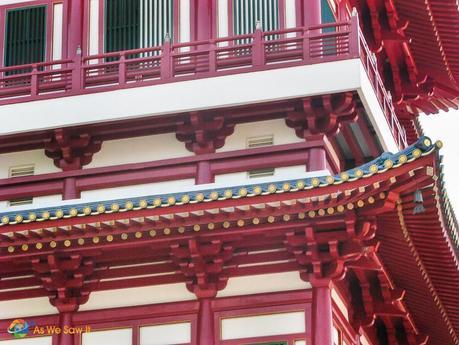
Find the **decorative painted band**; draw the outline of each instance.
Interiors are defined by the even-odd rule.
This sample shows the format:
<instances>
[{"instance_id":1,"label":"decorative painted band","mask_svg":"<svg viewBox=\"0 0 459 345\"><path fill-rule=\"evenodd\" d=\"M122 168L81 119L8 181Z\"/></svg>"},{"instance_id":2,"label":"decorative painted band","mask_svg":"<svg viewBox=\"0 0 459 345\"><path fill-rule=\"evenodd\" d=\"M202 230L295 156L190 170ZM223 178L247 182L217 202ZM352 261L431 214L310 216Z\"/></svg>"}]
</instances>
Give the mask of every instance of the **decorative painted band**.
<instances>
[{"instance_id":1,"label":"decorative painted band","mask_svg":"<svg viewBox=\"0 0 459 345\"><path fill-rule=\"evenodd\" d=\"M44 209L30 209L17 212L8 212L0 214L1 221L0 226L58 219L128 211L149 208L166 207L191 203L210 202L218 200L235 199L277 193L295 192L299 190L317 188L345 183L374 175L413 161L422 156L427 155L442 147L442 143L438 140L434 145L428 137L421 137L416 143L395 154L386 152L374 160L355 168L333 176L328 176L308 178L296 181L292 180L278 181L270 183L243 185L227 188L206 189L190 192L176 193L157 195L150 195L128 199L103 200L96 202L52 207Z\"/></svg>"}]
</instances>

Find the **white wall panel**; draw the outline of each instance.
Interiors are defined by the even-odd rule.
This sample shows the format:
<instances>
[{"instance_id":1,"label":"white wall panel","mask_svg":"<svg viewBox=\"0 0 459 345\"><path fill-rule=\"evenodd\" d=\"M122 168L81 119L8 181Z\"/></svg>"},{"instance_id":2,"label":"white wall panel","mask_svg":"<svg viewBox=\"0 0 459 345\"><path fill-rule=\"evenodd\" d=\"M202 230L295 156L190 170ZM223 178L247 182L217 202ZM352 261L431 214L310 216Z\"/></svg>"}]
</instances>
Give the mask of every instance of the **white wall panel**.
<instances>
[{"instance_id":1,"label":"white wall panel","mask_svg":"<svg viewBox=\"0 0 459 345\"><path fill-rule=\"evenodd\" d=\"M185 323L179 323L159 325L149 326L145 326L140 328L140 345L161 345L178 344L191 343L191 323L187 322Z\"/></svg>"},{"instance_id":2,"label":"white wall panel","mask_svg":"<svg viewBox=\"0 0 459 345\"><path fill-rule=\"evenodd\" d=\"M53 160L45 156L44 150L29 150L31 151L16 152L14 153L0 154L0 179L8 178L9 174L9 168L12 166L26 165L33 164L35 168L35 174L42 174L62 171L53 165Z\"/></svg>"},{"instance_id":3,"label":"white wall panel","mask_svg":"<svg viewBox=\"0 0 459 345\"><path fill-rule=\"evenodd\" d=\"M228 0L218 0L218 36L221 37L227 37L228 35Z\"/></svg>"},{"instance_id":4,"label":"white wall panel","mask_svg":"<svg viewBox=\"0 0 459 345\"><path fill-rule=\"evenodd\" d=\"M180 33L180 42L189 42L190 40L190 30L191 26L190 15L190 1L188 0L180 0L180 11L179 9L180 17L180 23L179 27Z\"/></svg>"},{"instance_id":5,"label":"white wall panel","mask_svg":"<svg viewBox=\"0 0 459 345\"><path fill-rule=\"evenodd\" d=\"M63 3L53 4L53 29L52 56L53 60L58 60L62 58L62 44L63 22Z\"/></svg>"},{"instance_id":6,"label":"white wall panel","mask_svg":"<svg viewBox=\"0 0 459 345\"><path fill-rule=\"evenodd\" d=\"M82 333L82 345L99 345L103 344L118 345L132 345L132 329L127 328L125 329L119 329L103 331L93 331L86 333Z\"/></svg>"},{"instance_id":7,"label":"white wall panel","mask_svg":"<svg viewBox=\"0 0 459 345\"><path fill-rule=\"evenodd\" d=\"M40 337L28 338L20 339L6 340L0 341L0 345L51 345L52 343L52 337L48 336L44 337Z\"/></svg>"},{"instance_id":8,"label":"white wall panel","mask_svg":"<svg viewBox=\"0 0 459 345\"><path fill-rule=\"evenodd\" d=\"M85 169L90 168L132 163L144 162L165 159L175 158L195 155L186 149L185 144L177 140L174 133L168 133L162 134L117 140L112 140L103 142L101 150L94 155L91 163L84 167Z\"/></svg>"},{"instance_id":9,"label":"white wall panel","mask_svg":"<svg viewBox=\"0 0 459 345\"><path fill-rule=\"evenodd\" d=\"M99 0L90 0L89 5L89 55L95 55L99 53L99 50L102 50L102 47L99 47ZM97 63L96 59L93 63Z\"/></svg>"},{"instance_id":10,"label":"white wall panel","mask_svg":"<svg viewBox=\"0 0 459 345\"><path fill-rule=\"evenodd\" d=\"M296 3L295 5L296 0L285 0L285 27L287 28L291 28L296 26Z\"/></svg>"},{"instance_id":11,"label":"white wall panel","mask_svg":"<svg viewBox=\"0 0 459 345\"><path fill-rule=\"evenodd\" d=\"M238 339L243 338L269 336L276 335L291 334L305 332L305 312L289 312L287 313L282 313L265 315L242 317L223 319L221 322L222 331L221 336L222 340Z\"/></svg>"},{"instance_id":12,"label":"white wall panel","mask_svg":"<svg viewBox=\"0 0 459 345\"><path fill-rule=\"evenodd\" d=\"M0 319L6 319L21 318L31 316L40 315L57 314L57 309L50 304L48 297L37 297L39 298L20 299L16 300L0 301Z\"/></svg>"}]
</instances>

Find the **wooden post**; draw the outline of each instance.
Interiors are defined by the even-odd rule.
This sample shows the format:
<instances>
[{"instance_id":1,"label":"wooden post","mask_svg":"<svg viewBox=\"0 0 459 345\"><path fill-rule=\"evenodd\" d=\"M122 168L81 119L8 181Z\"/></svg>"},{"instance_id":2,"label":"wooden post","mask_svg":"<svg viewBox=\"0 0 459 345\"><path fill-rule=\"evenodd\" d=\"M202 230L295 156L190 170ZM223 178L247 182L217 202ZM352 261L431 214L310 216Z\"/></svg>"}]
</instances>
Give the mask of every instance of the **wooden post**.
<instances>
[{"instance_id":1,"label":"wooden post","mask_svg":"<svg viewBox=\"0 0 459 345\"><path fill-rule=\"evenodd\" d=\"M199 301L198 324L198 331L197 333L198 339L197 343L201 345L214 345L214 320L211 302L212 302L212 298L200 298Z\"/></svg>"},{"instance_id":2,"label":"wooden post","mask_svg":"<svg viewBox=\"0 0 459 345\"><path fill-rule=\"evenodd\" d=\"M310 0L305 2L303 6L304 26L307 28L321 24L321 0Z\"/></svg>"},{"instance_id":3,"label":"wooden post","mask_svg":"<svg viewBox=\"0 0 459 345\"><path fill-rule=\"evenodd\" d=\"M252 50L252 65L255 66L263 66L265 62L264 61L264 54L263 37L263 33L261 29L257 28L254 33L253 35Z\"/></svg>"},{"instance_id":4,"label":"wooden post","mask_svg":"<svg viewBox=\"0 0 459 345\"><path fill-rule=\"evenodd\" d=\"M67 36L67 58L74 59L77 54L78 48L83 49L83 15L84 1L80 0L69 0L70 3L68 7L69 9L68 17Z\"/></svg>"},{"instance_id":5,"label":"wooden post","mask_svg":"<svg viewBox=\"0 0 459 345\"><path fill-rule=\"evenodd\" d=\"M214 182L214 176L212 175L210 163L209 161L199 161L197 164L196 180L196 184L203 184L210 183Z\"/></svg>"},{"instance_id":6,"label":"wooden post","mask_svg":"<svg viewBox=\"0 0 459 345\"><path fill-rule=\"evenodd\" d=\"M327 169L327 154L324 146L325 144L324 140L325 134L318 134L316 135L312 135L305 137L306 141L310 142L317 141L317 145L309 149L307 168L308 171L318 171Z\"/></svg>"},{"instance_id":7,"label":"wooden post","mask_svg":"<svg viewBox=\"0 0 459 345\"><path fill-rule=\"evenodd\" d=\"M171 57L171 44L169 40L166 40L163 45L162 50L161 62L160 71L160 76L162 80L169 80L172 76L172 67L173 63Z\"/></svg>"},{"instance_id":8,"label":"wooden post","mask_svg":"<svg viewBox=\"0 0 459 345\"><path fill-rule=\"evenodd\" d=\"M122 52L120 53L119 66L119 84L122 85L126 83L126 62L125 64L126 57L124 52Z\"/></svg>"},{"instance_id":9,"label":"wooden post","mask_svg":"<svg viewBox=\"0 0 459 345\"><path fill-rule=\"evenodd\" d=\"M76 179L73 177L68 177L64 179L64 189L62 197L63 200L75 199L80 197L80 193L78 191L76 187Z\"/></svg>"},{"instance_id":10,"label":"wooden post","mask_svg":"<svg viewBox=\"0 0 459 345\"><path fill-rule=\"evenodd\" d=\"M35 96L38 95L38 88L39 90L38 81L39 83L38 78L37 72L38 73L37 65L35 64L32 65L31 80L31 96Z\"/></svg>"},{"instance_id":11,"label":"wooden post","mask_svg":"<svg viewBox=\"0 0 459 345\"><path fill-rule=\"evenodd\" d=\"M60 345L74 345L74 335L72 334L67 334L69 333L64 331L72 326L72 313L70 312L61 312L63 313L59 313L59 326L61 330L61 332L58 336L58 342L56 342Z\"/></svg>"},{"instance_id":12,"label":"wooden post","mask_svg":"<svg viewBox=\"0 0 459 345\"><path fill-rule=\"evenodd\" d=\"M214 19L213 12L212 4L212 0L195 0L196 12L195 18L196 28L195 26L196 34L195 36L198 41L211 39L213 35L212 30L212 20Z\"/></svg>"},{"instance_id":13,"label":"wooden post","mask_svg":"<svg viewBox=\"0 0 459 345\"><path fill-rule=\"evenodd\" d=\"M333 331L332 308L330 282L327 283L313 284L312 318L312 340L313 345L333 345Z\"/></svg>"}]
</instances>

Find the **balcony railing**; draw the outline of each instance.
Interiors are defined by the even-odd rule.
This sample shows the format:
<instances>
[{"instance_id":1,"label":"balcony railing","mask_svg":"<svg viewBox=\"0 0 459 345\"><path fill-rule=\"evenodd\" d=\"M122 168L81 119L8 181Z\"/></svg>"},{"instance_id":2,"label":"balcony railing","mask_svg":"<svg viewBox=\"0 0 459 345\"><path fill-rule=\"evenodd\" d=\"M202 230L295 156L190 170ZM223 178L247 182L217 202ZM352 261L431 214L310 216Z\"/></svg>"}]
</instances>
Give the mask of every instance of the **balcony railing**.
<instances>
[{"instance_id":1,"label":"balcony railing","mask_svg":"<svg viewBox=\"0 0 459 345\"><path fill-rule=\"evenodd\" d=\"M9 67L0 69L0 105L42 99L113 90L117 89L151 85L218 76L343 60L361 58L371 81L391 129L400 147L406 147L406 135L397 118L392 104L362 35L359 31L357 17L352 17L349 21L326 24L307 28L295 28L266 32L258 30L251 34L188 43L172 44L167 42L162 46L80 57L73 61L65 60Z\"/></svg>"}]
</instances>

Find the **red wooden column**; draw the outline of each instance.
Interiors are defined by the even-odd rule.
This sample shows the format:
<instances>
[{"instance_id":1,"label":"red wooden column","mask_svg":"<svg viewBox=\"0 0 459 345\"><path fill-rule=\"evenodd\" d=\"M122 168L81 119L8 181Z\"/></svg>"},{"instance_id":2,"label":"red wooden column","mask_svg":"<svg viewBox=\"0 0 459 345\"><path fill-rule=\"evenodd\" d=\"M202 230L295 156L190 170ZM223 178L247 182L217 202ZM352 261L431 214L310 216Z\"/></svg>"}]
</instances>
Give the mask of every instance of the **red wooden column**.
<instances>
[{"instance_id":1,"label":"red wooden column","mask_svg":"<svg viewBox=\"0 0 459 345\"><path fill-rule=\"evenodd\" d=\"M212 309L212 298L200 298L199 301L198 324L197 337L197 343L201 345L214 345L214 317Z\"/></svg>"},{"instance_id":2,"label":"red wooden column","mask_svg":"<svg viewBox=\"0 0 459 345\"><path fill-rule=\"evenodd\" d=\"M67 38L67 58L74 59L77 54L78 48L82 49L83 43L83 12L84 0L69 0L69 5L68 7L69 11L68 15Z\"/></svg>"},{"instance_id":3,"label":"red wooden column","mask_svg":"<svg viewBox=\"0 0 459 345\"><path fill-rule=\"evenodd\" d=\"M330 281L328 280L318 282L312 282L313 286L312 316L312 333L313 345L333 345L333 332L332 307Z\"/></svg>"},{"instance_id":4,"label":"red wooden column","mask_svg":"<svg viewBox=\"0 0 459 345\"><path fill-rule=\"evenodd\" d=\"M74 336L73 334L69 334L65 332L65 330L72 326L72 314L74 313L68 312L63 312L59 314L59 326L61 330L61 332L58 336L58 342L56 342L60 345L75 345Z\"/></svg>"},{"instance_id":5,"label":"red wooden column","mask_svg":"<svg viewBox=\"0 0 459 345\"><path fill-rule=\"evenodd\" d=\"M213 11L212 4L213 0L194 0L195 12L195 36L197 40L207 40L211 38L213 34L212 29Z\"/></svg>"},{"instance_id":6,"label":"red wooden column","mask_svg":"<svg viewBox=\"0 0 459 345\"><path fill-rule=\"evenodd\" d=\"M304 25L308 27L317 25L321 24L321 0L309 0L303 2L303 7Z\"/></svg>"},{"instance_id":7,"label":"red wooden column","mask_svg":"<svg viewBox=\"0 0 459 345\"><path fill-rule=\"evenodd\" d=\"M326 139L324 134L318 134L312 135L306 137L307 142L312 142L316 141L320 143L316 146L311 148L309 151L307 166L307 171L318 171L327 169L327 155L325 147L325 139Z\"/></svg>"}]
</instances>

